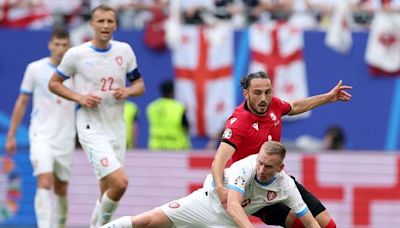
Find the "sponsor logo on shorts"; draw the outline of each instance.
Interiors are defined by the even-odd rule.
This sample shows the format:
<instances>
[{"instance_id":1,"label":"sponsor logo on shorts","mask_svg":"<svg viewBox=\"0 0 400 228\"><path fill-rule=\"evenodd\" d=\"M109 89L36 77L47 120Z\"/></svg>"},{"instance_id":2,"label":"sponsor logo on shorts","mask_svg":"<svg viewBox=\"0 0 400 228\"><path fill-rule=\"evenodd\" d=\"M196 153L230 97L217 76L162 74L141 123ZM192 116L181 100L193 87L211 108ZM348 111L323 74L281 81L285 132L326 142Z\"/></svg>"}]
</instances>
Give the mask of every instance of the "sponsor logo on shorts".
<instances>
[{"instance_id":1,"label":"sponsor logo on shorts","mask_svg":"<svg viewBox=\"0 0 400 228\"><path fill-rule=\"evenodd\" d=\"M175 209L180 207L180 204L177 202L171 202L169 205L169 207Z\"/></svg>"},{"instance_id":2,"label":"sponsor logo on shorts","mask_svg":"<svg viewBox=\"0 0 400 228\"><path fill-rule=\"evenodd\" d=\"M102 161L100 161L103 167L108 167L109 163L108 159L109 158L105 157L100 160Z\"/></svg>"},{"instance_id":3,"label":"sponsor logo on shorts","mask_svg":"<svg viewBox=\"0 0 400 228\"><path fill-rule=\"evenodd\" d=\"M276 192L272 191L268 191L267 193L267 197L268 201L270 201L276 198L277 194Z\"/></svg>"}]
</instances>

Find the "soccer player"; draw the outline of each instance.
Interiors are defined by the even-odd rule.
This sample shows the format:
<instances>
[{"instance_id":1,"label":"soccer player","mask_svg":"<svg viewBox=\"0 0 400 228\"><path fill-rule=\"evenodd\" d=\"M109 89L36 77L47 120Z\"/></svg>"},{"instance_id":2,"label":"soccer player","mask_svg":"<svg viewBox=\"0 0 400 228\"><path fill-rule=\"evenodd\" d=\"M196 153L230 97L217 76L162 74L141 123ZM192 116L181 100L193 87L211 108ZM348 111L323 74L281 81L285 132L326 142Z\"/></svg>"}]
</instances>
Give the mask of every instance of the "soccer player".
<instances>
[{"instance_id":1,"label":"soccer player","mask_svg":"<svg viewBox=\"0 0 400 228\"><path fill-rule=\"evenodd\" d=\"M141 96L145 90L145 86L137 65L135 54L129 44L123 42L112 40L112 36L117 27L116 22L116 13L114 9L106 5L100 5L92 10L90 23L94 33L94 38L90 41L72 48L66 53L48 85L51 91L63 97L76 102L80 105L76 115L76 124L79 141L95 171L96 176L99 180L100 192L101 194L93 212L91 220L91 227L97 227L109 221L128 185L128 179L123 168L126 146L124 115L124 102L128 96ZM75 84L75 91L68 89L61 83L69 77L73 77ZM130 81L130 85L126 87L126 78Z\"/></svg>"},{"instance_id":2,"label":"soccer player","mask_svg":"<svg viewBox=\"0 0 400 228\"><path fill-rule=\"evenodd\" d=\"M100 228L126 228L157 227L219 227L223 228L230 227L254 227L247 216L267 205L272 205L280 202L292 209L306 227L320 227L305 204L292 178L287 175L283 170L284 166L283 162L286 154L286 150L284 146L278 142L272 141L267 141L260 148L258 154L251 155L241 160L236 162L229 168L225 170L225 179L224 186L228 189L227 194L228 198L226 211L220 201L216 191L212 175L208 175L204 183L203 188L197 190L188 196L164 205L139 215L130 217L128 216L122 217L105 225Z\"/></svg>"},{"instance_id":3,"label":"soccer player","mask_svg":"<svg viewBox=\"0 0 400 228\"><path fill-rule=\"evenodd\" d=\"M68 181L70 174L71 164L75 147L75 103L61 98L51 93L48 88L48 83L57 66L70 45L69 35L67 31L60 29L54 29L48 43L48 48L51 56L40 59L29 64L26 69L20 88L20 94L16 102L12 115L5 146L7 153L14 155L16 148L16 141L15 137L16 131L26 111L26 108L32 94L33 97L33 107L29 129L30 155L34 175L37 179L37 187L35 195L34 205L38 228L59 227L64 227L67 216L67 193ZM51 191L54 186L57 209L53 211L52 195ZM72 86L71 79L64 82L64 86ZM53 221L52 217L57 217Z\"/></svg>"},{"instance_id":4,"label":"soccer player","mask_svg":"<svg viewBox=\"0 0 400 228\"><path fill-rule=\"evenodd\" d=\"M241 80L241 84L245 101L237 107L231 116L227 119L223 135L212 164L212 172L218 194L223 205L226 205L226 188L223 184L224 175L223 171L230 158L234 162L253 154L257 153L259 147L266 141L280 141L281 136L282 116L287 115L296 115L313 109L321 105L338 101L350 101L351 95L346 91L352 88L351 86L343 85L341 79L333 89L326 93L294 101L289 103L273 96L273 92L271 80L265 72L260 71L248 75ZM266 207L254 214L258 217L265 223L271 225L278 225L284 227L303 227L299 220L290 212L290 208L283 204L277 204L275 205ZM296 185L303 199L310 209L313 215L322 227L332 228L336 226L334 222L320 201L295 180Z\"/></svg>"}]
</instances>

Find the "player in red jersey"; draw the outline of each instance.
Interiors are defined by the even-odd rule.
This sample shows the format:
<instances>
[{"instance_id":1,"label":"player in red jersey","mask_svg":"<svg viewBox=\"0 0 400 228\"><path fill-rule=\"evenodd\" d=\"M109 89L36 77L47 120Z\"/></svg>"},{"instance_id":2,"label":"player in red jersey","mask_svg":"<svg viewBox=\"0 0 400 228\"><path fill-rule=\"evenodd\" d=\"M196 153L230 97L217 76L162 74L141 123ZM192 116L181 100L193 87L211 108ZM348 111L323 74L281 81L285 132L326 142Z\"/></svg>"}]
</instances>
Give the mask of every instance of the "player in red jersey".
<instances>
[{"instance_id":1,"label":"player in red jersey","mask_svg":"<svg viewBox=\"0 0 400 228\"><path fill-rule=\"evenodd\" d=\"M350 90L352 86L342 85L341 79L338 83L332 90L327 93L322 94L290 102L283 101L278 98L273 96L273 91L271 81L266 73L262 71L250 74L241 80L241 84L245 101L237 107L232 115L228 118L223 135L212 165L212 172L219 198L224 207L226 206L226 189L223 185L223 171L230 158L234 162L249 155L257 153L261 145L268 140L280 141L282 122L281 117L285 115L296 115L313 109L321 105L338 101L350 101L351 95L345 90ZM268 206L253 214L258 217L265 223L271 225L278 225L284 227L292 227L296 228L303 227L301 223L285 204L277 204L272 206ZM295 182L301 194L303 199L310 209L313 215L319 223L321 227L334 228L336 225L320 201L295 180Z\"/></svg>"}]
</instances>

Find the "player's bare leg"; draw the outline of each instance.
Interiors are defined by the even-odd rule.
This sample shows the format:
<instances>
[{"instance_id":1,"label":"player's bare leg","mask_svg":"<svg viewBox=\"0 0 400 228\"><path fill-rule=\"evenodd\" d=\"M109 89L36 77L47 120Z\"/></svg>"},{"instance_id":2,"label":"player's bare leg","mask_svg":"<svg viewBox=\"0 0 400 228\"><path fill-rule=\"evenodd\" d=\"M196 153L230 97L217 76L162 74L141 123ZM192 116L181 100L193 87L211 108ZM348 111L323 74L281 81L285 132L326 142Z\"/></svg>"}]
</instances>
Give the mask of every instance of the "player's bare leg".
<instances>
[{"instance_id":1,"label":"player's bare leg","mask_svg":"<svg viewBox=\"0 0 400 228\"><path fill-rule=\"evenodd\" d=\"M100 184L102 196L100 202L100 208L98 220L97 224L100 226L110 221L112 215L118 206L119 201L125 192L128 185L128 179L123 168L120 168L100 180Z\"/></svg>"},{"instance_id":2,"label":"player's bare leg","mask_svg":"<svg viewBox=\"0 0 400 228\"><path fill-rule=\"evenodd\" d=\"M159 208L156 208L136 216L128 217L130 216L125 216L117 219L101 227L102 228L158 228L169 228L173 227L173 223L172 222L164 212Z\"/></svg>"},{"instance_id":3,"label":"player's bare leg","mask_svg":"<svg viewBox=\"0 0 400 228\"><path fill-rule=\"evenodd\" d=\"M46 228L51 227L52 216L51 189L53 181L53 174L51 173L42 173L44 174L39 174L37 177L37 187L36 191L34 204L36 217L37 221L37 224L39 228Z\"/></svg>"},{"instance_id":4,"label":"player's bare leg","mask_svg":"<svg viewBox=\"0 0 400 228\"><path fill-rule=\"evenodd\" d=\"M55 220L57 228L64 228L66 222L68 210L67 195L68 182L62 181L55 175L54 176L54 189L56 200Z\"/></svg>"}]
</instances>

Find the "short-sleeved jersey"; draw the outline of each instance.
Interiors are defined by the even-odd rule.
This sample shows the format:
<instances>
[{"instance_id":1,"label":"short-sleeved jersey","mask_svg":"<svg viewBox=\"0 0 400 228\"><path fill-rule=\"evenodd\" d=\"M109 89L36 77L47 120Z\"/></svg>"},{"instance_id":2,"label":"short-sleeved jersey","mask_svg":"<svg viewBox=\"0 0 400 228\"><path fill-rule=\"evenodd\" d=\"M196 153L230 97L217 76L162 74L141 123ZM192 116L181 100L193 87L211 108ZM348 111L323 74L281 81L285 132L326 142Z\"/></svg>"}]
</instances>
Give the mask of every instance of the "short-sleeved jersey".
<instances>
[{"instance_id":1,"label":"short-sleeved jersey","mask_svg":"<svg viewBox=\"0 0 400 228\"><path fill-rule=\"evenodd\" d=\"M73 77L76 91L81 94L94 94L101 97L102 101L96 108L92 108L80 107L77 112L77 129L90 128L93 132L97 132L105 135L110 140L114 140L121 137L125 137L124 108L124 104L125 100L116 100L113 95L113 90L120 87L125 87L126 83L126 79L133 81L140 77L137 67L136 57L131 47L127 43L116 41L110 41L110 46L106 49L99 49L93 46L91 42L87 42L79 46L69 49L64 56L60 64L57 68L57 73L66 78Z\"/></svg>"},{"instance_id":2,"label":"short-sleeved jersey","mask_svg":"<svg viewBox=\"0 0 400 228\"><path fill-rule=\"evenodd\" d=\"M308 207L303 200L292 178L287 175L284 171L278 173L267 183L261 183L256 180L256 165L258 154L251 155L243 159L232 164L230 168L225 169L224 174L224 185L229 189L237 191L243 195L242 206L246 214L250 215L266 206L278 203L283 203L292 209L295 214L299 217L303 215L308 211ZM204 189L209 191L217 197L216 191L213 191L215 186L211 175L208 175L204 183ZM219 200L216 200L215 204L220 204Z\"/></svg>"},{"instance_id":3,"label":"short-sleeved jersey","mask_svg":"<svg viewBox=\"0 0 400 228\"><path fill-rule=\"evenodd\" d=\"M287 114L291 109L290 104L275 97L273 97L267 111L266 116L256 116L247 108L247 104L244 102L236 108L231 116L227 119L221 141L225 142L233 146L236 150L232 157L232 161L234 162L246 157L249 155L258 153L261 146L265 141L280 141L281 135L282 122L281 117Z\"/></svg>"},{"instance_id":4,"label":"short-sleeved jersey","mask_svg":"<svg viewBox=\"0 0 400 228\"><path fill-rule=\"evenodd\" d=\"M31 63L27 66L20 88L20 93L33 94L33 106L31 116L29 131L36 136L46 140L49 139L49 143L57 147L64 147L65 143L68 143L75 138L75 103L60 97L50 92L48 88L48 84L51 77L55 71L56 67L50 63L50 59L46 57ZM67 80L63 82L67 87L72 88L73 84L71 80Z\"/></svg>"}]
</instances>

